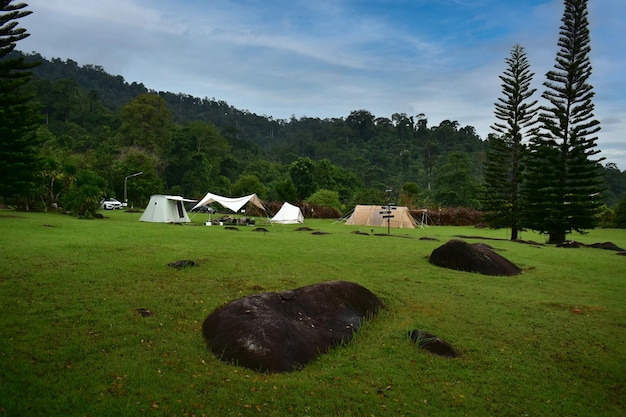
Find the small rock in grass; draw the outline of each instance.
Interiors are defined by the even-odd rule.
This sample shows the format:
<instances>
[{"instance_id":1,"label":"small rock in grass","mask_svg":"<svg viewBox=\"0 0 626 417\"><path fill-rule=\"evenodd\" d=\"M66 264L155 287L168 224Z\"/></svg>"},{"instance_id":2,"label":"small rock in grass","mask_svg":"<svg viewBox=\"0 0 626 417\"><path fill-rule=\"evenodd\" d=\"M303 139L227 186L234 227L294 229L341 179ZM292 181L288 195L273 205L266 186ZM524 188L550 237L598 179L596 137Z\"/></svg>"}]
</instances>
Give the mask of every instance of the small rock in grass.
<instances>
[{"instance_id":1,"label":"small rock in grass","mask_svg":"<svg viewBox=\"0 0 626 417\"><path fill-rule=\"evenodd\" d=\"M449 343L434 335L423 330L412 330L409 334L411 341L415 343L419 347L437 355L449 358L456 358L457 354L454 348Z\"/></svg>"},{"instance_id":2,"label":"small rock in grass","mask_svg":"<svg viewBox=\"0 0 626 417\"><path fill-rule=\"evenodd\" d=\"M170 267L176 269L182 269L188 267L194 267L198 265L193 261L191 260L180 260L166 264Z\"/></svg>"}]
</instances>

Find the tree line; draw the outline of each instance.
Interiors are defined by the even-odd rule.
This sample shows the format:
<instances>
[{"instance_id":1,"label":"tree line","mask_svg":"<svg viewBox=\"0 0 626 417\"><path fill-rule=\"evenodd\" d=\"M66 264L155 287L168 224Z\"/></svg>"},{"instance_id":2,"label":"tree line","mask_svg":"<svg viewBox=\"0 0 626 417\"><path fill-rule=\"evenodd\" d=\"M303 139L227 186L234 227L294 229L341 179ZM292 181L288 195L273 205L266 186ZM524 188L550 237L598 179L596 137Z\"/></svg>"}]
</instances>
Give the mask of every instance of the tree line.
<instances>
[{"instance_id":1,"label":"tree line","mask_svg":"<svg viewBox=\"0 0 626 417\"><path fill-rule=\"evenodd\" d=\"M4 123L0 146L0 164L3 168L0 195L3 201L27 209L47 209L60 206L84 216L94 215L103 196L123 198L125 187L129 205L144 207L151 194L166 193L198 198L208 191L235 196L256 192L265 201L309 202L348 211L356 204L385 204L388 197L384 190L393 189L396 203L416 207L464 207L486 210L495 226L524 228L534 216L521 217L518 207L529 205L531 192L522 200L522 184L531 184L530 178L546 177L544 169L532 164L559 134L533 127L557 119L561 109L556 103L551 120L549 110L544 110L542 123L534 112L527 127L522 120L518 133L509 129L508 111L516 98L507 96L496 105L494 133L483 141L473 128L448 119L429 127L426 114L397 113L383 118L361 108L342 118L302 118L278 119L234 108L221 100L150 90L140 83L127 83L122 77L110 75L101 67L55 58L49 60L36 53L25 54L15 50L16 43L28 34L16 24L27 13L23 5L4 0L0 9L0 105L4 110L0 115L19 122L20 130ZM594 220L604 213L608 219L626 194L626 174L612 164L586 163L580 154L580 177L595 178L593 186L601 189L592 210ZM509 62L511 74L501 76L506 91L517 88L527 93L528 74L516 80L515 65L527 66L523 47L516 48ZM516 175L526 179L515 179L515 201L508 201L507 184L496 181ZM575 139L573 148L587 146L583 139ZM590 132L589 128L579 129L576 138ZM561 169L569 176L573 169L569 164ZM586 2L575 1L576 6L586 8ZM129 175L139 172L143 174L125 181ZM525 167L507 171L512 164ZM512 212L517 220L510 222Z\"/></svg>"}]
</instances>

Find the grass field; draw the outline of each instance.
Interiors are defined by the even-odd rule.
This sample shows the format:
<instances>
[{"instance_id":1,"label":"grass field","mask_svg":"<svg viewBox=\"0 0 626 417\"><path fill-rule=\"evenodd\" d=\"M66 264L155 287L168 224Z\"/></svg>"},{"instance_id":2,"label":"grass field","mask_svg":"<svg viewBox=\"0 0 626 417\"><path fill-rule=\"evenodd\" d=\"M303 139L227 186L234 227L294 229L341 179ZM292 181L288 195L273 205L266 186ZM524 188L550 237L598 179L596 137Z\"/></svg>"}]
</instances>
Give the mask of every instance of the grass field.
<instances>
[{"instance_id":1,"label":"grass field","mask_svg":"<svg viewBox=\"0 0 626 417\"><path fill-rule=\"evenodd\" d=\"M330 233L322 235L294 231L299 226L269 225L267 234L241 226L239 231L203 226L205 215L196 215L195 226L139 223L139 213L107 212L101 220L79 220L65 215L0 211L0 415L15 416L284 416L626 416L626 258L608 250L529 245L500 240L485 241L525 271L518 277L492 277L443 269L428 264L428 254L454 236L465 235L506 239L509 231L476 229L469 227L435 227L392 231L392 236L374 236L369 228L348 226L328 220L307 220L305 226ZM337 348L295 373L261 374L220 362L207 349L201 335L202 320L221 304L253 293L285 290L327 280L352 280L370 289L386 303L385 309L358 332L352 343ZM406 332L419 327L450 341L461 355L456 359L442 358L421 350L409 341ZM596 230L571 238L585 243L610 242L626 248L626 230ZM195 260L200 266L176 271L166 264L183 259ZM521 239L543 242L546 238L526 231ZM152 317L141 317L139 307L153 311ZM355 229L371 235L352 234Z\"/></svg>"}]
</instances>

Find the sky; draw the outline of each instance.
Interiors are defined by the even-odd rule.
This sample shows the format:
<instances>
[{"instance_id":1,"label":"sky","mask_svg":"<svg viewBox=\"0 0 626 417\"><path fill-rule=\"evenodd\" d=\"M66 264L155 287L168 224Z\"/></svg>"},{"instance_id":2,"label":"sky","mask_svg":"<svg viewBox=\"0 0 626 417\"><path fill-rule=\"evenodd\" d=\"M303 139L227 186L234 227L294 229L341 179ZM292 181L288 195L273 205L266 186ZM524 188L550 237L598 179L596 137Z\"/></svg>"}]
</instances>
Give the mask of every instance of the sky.
<instances>
[{"instance_id":1,"label":"sky","mask_svg":"<svg viewBox=\"0 0 626 417\"><path fill-rule=\"evenodd\" d=\"M533 75L534 98L542 102L544 76L554 65L564 5L562 0L68 0L24 0L33 13L19 22L31 35L16 46L22 52L37 52L47 58L71 59L81 65L98 65L111 75L121 75L128 82L142 83L149 89L222 100L239 109L278 119L309 117L330 118L348 116L352 111L364 109L379 117L391 118L394 113L424 114L430 127L438 125L444 120L456 121L462 126L471 126L485 140L494 121L494 104L503 93L499 77L507 68L505 61L516 43L524 47ZM592 75L589 81L594 87L595 118L601 121L598 143L600 157L626 171L626 54L622 44L626 34L626 0L589 0Z\"/></svg>"}]
</instances>

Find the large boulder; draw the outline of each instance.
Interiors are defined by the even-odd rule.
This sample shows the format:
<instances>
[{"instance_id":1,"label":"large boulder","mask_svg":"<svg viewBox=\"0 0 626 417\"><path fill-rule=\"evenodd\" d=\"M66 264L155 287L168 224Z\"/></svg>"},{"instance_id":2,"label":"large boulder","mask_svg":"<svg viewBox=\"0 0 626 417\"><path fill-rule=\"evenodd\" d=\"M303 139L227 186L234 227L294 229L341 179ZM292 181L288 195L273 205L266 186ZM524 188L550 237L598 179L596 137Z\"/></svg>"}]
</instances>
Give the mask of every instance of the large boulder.
<instances>
[{"instance_id":1,"label":"large boulder","mask_svg":"<svg viewBox=\"0 0 626 417\"><path fill-rule=\"evenodd\" d=\"M202 327L203 335L210 350L220 359L226 362L240 365L258 371L277 372L288 372L298 369L336 345L350 341L354 333L366 319L372 317L383 305L382 301L368 289L355 283L340 281L331 281L282 292L271 292L252 295L233 301L218 308L205 319Z\"/></svg>"},{"instance_id":2,"label":"large boulder","mask_svg":"<svg viewBox=\"0 0 626 417\"><path fill-rule=\"evenodd\" d=\"M480 243L470 244L460 239L454 239L435 249L431 254L429 260L430 263L438 266L461 271L474 272L486 275L501 276L511 276L520 274L522 270L510 261L498 254L494 252L490 246Z\"/></svg>"}]
</instances>

